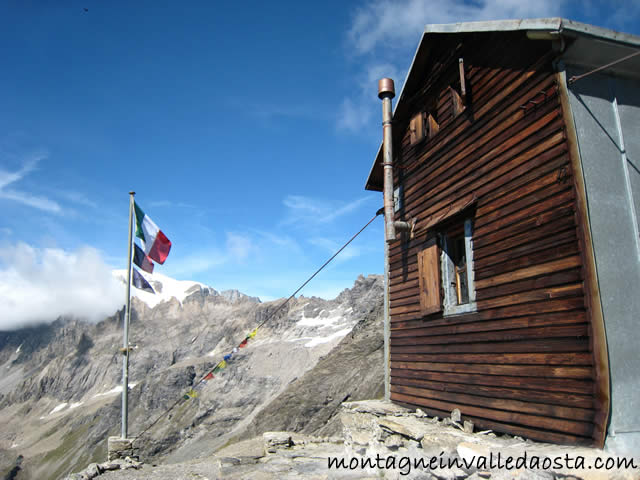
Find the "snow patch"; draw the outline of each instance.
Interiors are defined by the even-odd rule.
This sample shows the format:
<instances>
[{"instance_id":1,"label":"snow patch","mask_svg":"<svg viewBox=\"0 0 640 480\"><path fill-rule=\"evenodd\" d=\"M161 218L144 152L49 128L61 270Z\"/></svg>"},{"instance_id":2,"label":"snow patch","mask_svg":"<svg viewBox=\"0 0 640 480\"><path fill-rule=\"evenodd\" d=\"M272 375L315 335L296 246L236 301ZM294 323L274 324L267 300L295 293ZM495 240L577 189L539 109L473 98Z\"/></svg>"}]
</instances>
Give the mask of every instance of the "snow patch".
<instances>
[{"instance_id":1,"label":"snow patch","mask_svg":"<svg viewBox=\"0 0 640 480\"><path fill-rule=\"evenodd\" d=\"M69 407L70 411L72 409L74 409L82 405L85 402L73 402Z\"/></svg>"},{"instance_id":2,"label":"snow patch","mask_svg":"<svg viewBox=\"0 0 640 480\"><path fill-rule=\"evenodd\" d=\"M20 353L22 345L24 344L22 342L18 348L17 348L15 353L18 354Z\"/></svg>"},{"instance_id":3,"label":"snow patch","mask_svg":"<svg viewBox=\"0 0 640 480\"><path fill-rule=\"evenodd\" d=\"M176 298L181 304L190 295L194 292L193 287L198 286L202 289L209 289L213 295L219 295L217 291L199 282L177 280L167 276L157 273L150 274L146 272L140 271L141 275L150 283L156 292L155 294L150 293L133 287L131 290L132 294L151 308L161 303ZM126 284L126 270L113 270L112 275ZM158 289L153 285L158 283L162 286Z\"/></svg>"},{"instance_id":4,"label":"snow patch","mask_svg":"<svg viewBox=\"0 0 640 480\"><path fill-rule=\"evenodd\" d=\"M122 385L119 385L110 390L106 392L96 394L91 398L94 398L109 395L120 393L122 393L123 387L122 389ZM129 385L128 383L129 390L133 389L137 384L138 383L130 383Z\"/></svg>"},{"instance_id":5,"label":"snow patch","mask_svg":"<svg viewBox=\"0 0 640 480\"><path fill-rule=\"evenodd\" d=\"M305 327L329 327L343 319L343 315L335 315L322 318L320 316L316 317L308 318L303 315L301 319L297 323L298 326Z\"/></svg>"},{"instance_id":6,"label":"snow patch","mask_svg":"<svg viewBox=\"0 0 640 480\"><path fill-rule=\"evenodd\" d=\"M50 415L51 415L60 411L67 407L68 404L65 402L56 406L49 414Z\"/></svg>"},{"instance_id":7,"label":"snow patch","mask_svg":"<svg viewBox=\"0 0 640 480\"><path fill-rule=\"evenodd\" d=\"M310 348L314 347L321 344L327 343L335 339L340 338L345 336L351 331L351 327L346 329L340 330L328 336L324 337L316 337L312 340L304 345L305 347Z\"/></svg>"}]
</instances>

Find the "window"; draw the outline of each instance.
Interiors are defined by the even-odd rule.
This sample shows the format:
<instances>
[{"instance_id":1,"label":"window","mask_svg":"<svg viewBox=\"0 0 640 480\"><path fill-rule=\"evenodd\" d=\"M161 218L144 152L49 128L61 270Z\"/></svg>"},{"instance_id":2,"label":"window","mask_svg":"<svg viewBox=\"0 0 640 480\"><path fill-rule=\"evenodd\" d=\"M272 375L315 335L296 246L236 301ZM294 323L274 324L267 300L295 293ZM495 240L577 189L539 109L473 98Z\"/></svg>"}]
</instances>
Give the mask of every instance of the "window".
<instances>
[{"instance_id":1,"label":"window","mask_svg":"<svg viewBox=\"0 0 640 480\"><path fill-rule=\"evenodd\" d=\"M469 218L449 225L438 234L438 242L433 241L432 244L418 253L419 288L421 312L424 317L441 311L445 315L453 315L471 312L476 310L473 268L472 237L472 220Z\"/></svg>"},{"instance_id":2,"label":"window","mask_svg":"<svg viewBox=\"0 0 640 480\"><path fill-rule=\"evenodd\" d=\"M464 313L476 310L472 250L472 219L467 219L462 223L458 223L440 234L440 241L442 250L441 259L442 283L444 296L443 303L444 315Z\"/></svg>"}]
</instances>

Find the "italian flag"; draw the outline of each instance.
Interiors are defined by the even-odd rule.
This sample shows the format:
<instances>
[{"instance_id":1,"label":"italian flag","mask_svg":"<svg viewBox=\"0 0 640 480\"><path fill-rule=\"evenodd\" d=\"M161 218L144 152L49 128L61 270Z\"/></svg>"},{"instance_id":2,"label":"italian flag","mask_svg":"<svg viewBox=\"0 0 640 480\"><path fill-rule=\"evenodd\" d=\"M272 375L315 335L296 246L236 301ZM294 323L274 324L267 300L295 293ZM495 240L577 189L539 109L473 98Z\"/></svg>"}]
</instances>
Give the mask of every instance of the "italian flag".
<instances>
[{"instance_id":1,"label":"italian flag","mask_svg":"<svg viewBox=\"0 0 640 480\"><path fill-rule=\"evenodd\" d=\"M152 220L142 210L134 201L136 221L136 236L140 237L145 254L150 258L160 264L163 264L169 253L171 246L171 242Z\"/></svg>"}]
</instances>

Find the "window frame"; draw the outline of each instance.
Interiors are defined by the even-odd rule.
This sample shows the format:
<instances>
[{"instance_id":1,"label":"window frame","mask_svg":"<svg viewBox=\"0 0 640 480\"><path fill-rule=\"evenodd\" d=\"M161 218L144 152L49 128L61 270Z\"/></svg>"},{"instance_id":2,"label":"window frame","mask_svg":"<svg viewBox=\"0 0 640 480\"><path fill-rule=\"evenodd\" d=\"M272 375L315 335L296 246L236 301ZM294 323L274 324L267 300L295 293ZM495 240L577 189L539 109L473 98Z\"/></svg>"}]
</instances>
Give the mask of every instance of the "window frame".
<instances>
[{"instance_id":1,"label":"window frame","mask_svg":"<svg viewBox=\"0 0 640 480\"><path fill-rule=\"evenodd\" d=\"M442 308L443 316L458 315L477 311L476 296L473 266L473 223L472 218L465 218L464 223L464 238L466 270L468 297L468 303L458 304L457 287L455 280L455 266L451 256L452 247L449 234L448 236L446 231L440 234L441 246L441 259L440 270L442 290L444 292L442 304Z\"/></svg>"}]
</instances>

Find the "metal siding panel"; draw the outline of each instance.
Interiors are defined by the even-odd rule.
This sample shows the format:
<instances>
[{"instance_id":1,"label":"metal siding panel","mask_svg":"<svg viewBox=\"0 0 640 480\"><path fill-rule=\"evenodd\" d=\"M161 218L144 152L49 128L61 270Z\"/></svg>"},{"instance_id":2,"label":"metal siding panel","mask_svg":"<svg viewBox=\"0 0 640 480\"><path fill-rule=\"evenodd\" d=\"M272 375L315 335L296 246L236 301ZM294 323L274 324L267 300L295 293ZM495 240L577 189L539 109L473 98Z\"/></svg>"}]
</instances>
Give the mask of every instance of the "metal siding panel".
<instances>
[{"instance_id":1,"label":"metal siding panel","mask_svg":"<svg viewBox=\"0 0 640 480\"><path fill-rule=\"evenodd\" d=\"M636 244L633 211L628 190L623 159L619 146L621 133L617 128L610 78L603 75L591 75L570 86L570 101L576 127L584 176L591 227L609 351L612 390L611 405L612 410L609 434L640 431L640 422L637 413L640 408L640 358L637 354L637 347L640 342L640 331L637 320L640 309L640 297L637 293L637 287L640 282L640 265ZM624 107L623 129L638 129L638 107L630 108ZM568 76L583 73L579 71L570 71ZM639 146L635 143L631 147L635 153ZM636 93L639 85L634 82Z\"/></svg>"},{"instance_id":2,"label":"metal siding panel","mask_svg":"<svg viewBox=\"0 0 640 480\"><path fill-rule=\"evenodd\" d=\"M629 175L636 219L639 229L640 223L638 220L638 215L640 211L640 136L638 133L640 129L640 82L627 79L617 79L615 88L627 160L627 168Z\"/></svg>"}]
</instances>

